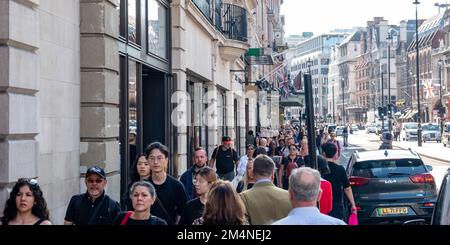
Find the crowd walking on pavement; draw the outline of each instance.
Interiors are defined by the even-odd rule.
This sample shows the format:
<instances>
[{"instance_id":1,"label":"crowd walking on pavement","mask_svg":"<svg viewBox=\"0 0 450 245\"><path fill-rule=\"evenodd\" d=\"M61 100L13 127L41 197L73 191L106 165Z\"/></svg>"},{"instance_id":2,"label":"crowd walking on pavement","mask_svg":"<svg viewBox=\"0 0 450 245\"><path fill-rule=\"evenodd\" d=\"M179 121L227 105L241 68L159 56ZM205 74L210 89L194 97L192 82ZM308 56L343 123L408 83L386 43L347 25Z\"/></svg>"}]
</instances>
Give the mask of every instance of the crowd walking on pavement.
<instances>
[{"instance_id":1,"label":"crowd walking on pavement","mask_svg":"<svg viewBox=\"0 0 450 245\"><path fill-rule=\"evenodd\" d=\"M345 208L345 199L350 203L350 213L357 213L350 184L344 169L339 163L343 148L349 143L337 141L335 132L328 133L325 129L317 129L316 145L318 149L317 170L312 169L313 163L309 156L306 128L295 128L290 125L283 125L274 137L264 137L249 130L246 139L246 153L240 157L234 148L230 136L224 136L219 146L215 148L209 160L206 150L200 146L194 149L192 163L179 179L168 174L167 170L170 153L167 147L158 142L150 143L143 153L137 155L131 170L131 178L126 195L125 210L105 192L108 183L105 171L97 166L88 168L85 175L86 192L74 195L69 201L64 221L64 225L236 225L344 225L349 214ZM11 192L1 219L1 225L51 225L51 218L42 192L36 179L19 179Z\"/></svg>"}]
</instances>

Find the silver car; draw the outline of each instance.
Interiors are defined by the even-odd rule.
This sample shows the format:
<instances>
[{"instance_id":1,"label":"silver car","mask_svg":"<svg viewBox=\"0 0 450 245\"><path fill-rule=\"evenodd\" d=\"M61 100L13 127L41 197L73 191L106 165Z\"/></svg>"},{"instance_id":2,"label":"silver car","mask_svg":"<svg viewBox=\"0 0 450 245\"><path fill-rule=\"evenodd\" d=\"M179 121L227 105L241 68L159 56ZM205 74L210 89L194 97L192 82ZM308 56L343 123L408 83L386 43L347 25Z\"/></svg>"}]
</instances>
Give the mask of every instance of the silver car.
<instances>
[{"instance_id":1,"label":"silver car","mask_svg":"<svg viewBox=\"0 0 450 245\"><path fill-rule=\"evenodd\" d=\"M418 136L417 133L418 127L418 123L410 122L408 123L403 123L401 133L401 137L403 141L416 140L417 140Z\"/></svg>"},{"instance_id":2,"label":"silver car","mask_svg":"<svg viewBox=\"0 0 450 245\"><path fill-rule=\"evenodd\" d=\"M367 134L372 133L377 133L377 128L375 123L371 123L367 125L366 128L366 132Z\"/></svg>"},{"instance_id":3,"label":"silver car","mask_svg":"<svg viewBox=\"0 0 450 245\"><path fill-rule=\"evenodd\" d=\"M336 136L343 136L344 126L337 126L335 132L336 132Z\"/></svg>"},{"instance_id":4,"label":"silver car","mask_svg":"<svg viewBox=\"0 0 450 245\"><path fill-rule=\"evenodd\" d=\"M435 123L430 123L422 125L422 136L423 142L430 141L435 141L439 143L441 140L440 129L439 124Z\"/></svg>"}]
</instances>

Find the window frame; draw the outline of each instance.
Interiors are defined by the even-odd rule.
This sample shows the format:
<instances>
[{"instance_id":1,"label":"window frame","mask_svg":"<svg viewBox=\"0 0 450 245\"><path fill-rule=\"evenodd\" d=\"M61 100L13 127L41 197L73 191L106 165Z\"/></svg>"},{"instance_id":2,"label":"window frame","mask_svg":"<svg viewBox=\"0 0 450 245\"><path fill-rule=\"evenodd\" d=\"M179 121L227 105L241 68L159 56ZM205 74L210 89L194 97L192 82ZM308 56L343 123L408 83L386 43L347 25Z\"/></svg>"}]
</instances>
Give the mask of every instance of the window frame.
<instances>
[{"instance_id":1,"label":"window frame","mask_svg":"<svg viewBox=\"0 0 450 245\"><path fill-rule=\"evenodd\" d=\"M148 55L155 56L159 58L164 60L168 60L169 58L170 41L169 38L170 11L170 7L167 2L158 0L146 0L145 5L145 46L146 52ZM154 53L149 49L149 37L148 33L149 27L148 21L149 15L148 11L149 1L153 1L159 4L163 7L164 7L166 12L165 17L165 33L164 31L165 39L165 54L164 52L165 57L160 56L160 54Z\"/></svg>"}]
</instances>

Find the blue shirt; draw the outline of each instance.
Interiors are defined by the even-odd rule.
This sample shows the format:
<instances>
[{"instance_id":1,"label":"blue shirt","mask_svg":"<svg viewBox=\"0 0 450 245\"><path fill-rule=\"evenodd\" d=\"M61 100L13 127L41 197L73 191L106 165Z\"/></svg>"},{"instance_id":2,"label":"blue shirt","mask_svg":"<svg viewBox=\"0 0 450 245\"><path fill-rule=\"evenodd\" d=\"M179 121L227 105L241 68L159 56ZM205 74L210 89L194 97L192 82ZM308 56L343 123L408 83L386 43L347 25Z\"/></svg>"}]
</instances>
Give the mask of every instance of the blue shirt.
<instances>
[{"instance_id":1,"label":"blue shirt","mask_svg":"<svg viewBox=\"0 0 450 245\"><path fill-rule=\"evenodd\" d=\"M255 184L269 182L270 182L271 184L272 180L268 178L262 178L264 179L260 179L255 182Z\"/></svg>"},{"instance_id":2,"label":"blue shirt","mask_svg":"<svg viewBox=\"0 0 450 245\"><path fill-rule=\"evenodd\" d=\"M317 207L303 207L301 208L296 208L292 209L288 216L273 223L273 225L346 225L346 223L341 220L335 218L327 215L322 214Z\"/></svg>"}]
</instances>

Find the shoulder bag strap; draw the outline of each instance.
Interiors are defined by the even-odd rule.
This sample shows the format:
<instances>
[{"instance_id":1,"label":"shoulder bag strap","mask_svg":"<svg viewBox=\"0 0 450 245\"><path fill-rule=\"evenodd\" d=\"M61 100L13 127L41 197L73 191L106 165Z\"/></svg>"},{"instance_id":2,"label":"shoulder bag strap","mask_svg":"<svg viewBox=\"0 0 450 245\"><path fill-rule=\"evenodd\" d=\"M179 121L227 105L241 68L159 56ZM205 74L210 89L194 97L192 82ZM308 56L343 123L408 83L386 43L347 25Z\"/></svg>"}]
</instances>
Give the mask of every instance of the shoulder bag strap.
<instances>
[{"instance_id":1,"label":"shoulder bag strap","mask_svg":"<svg viewBox=\"0 0 450 245\"><path fill-rule=\"evenodd\" d=\"M132 211L127 211L127 212L122 220L120 225L126 225L127 222L130 217L133 213Z\"/></svg>"},{"instance_id":2,"label":"shoulder bag strap","mask_svg":"<svg viewBox=\"0 0 450 245\"><path fill-rule=\"evenodd\" d=\"M174 225L175 223L172 219L172 218L168 212L165 208L162 202L157 195L156 199L158 204L162 209L164 213L170 220L170 222L171 220Z\"/></svg>"},{"instance_id":3,"label":"shoulder bag strap","mask_svg":"<svg viewBox=\"0 0 450 245\"><path fill-rule=\"evenodd\" d=\"M98 213L100 209L103 205L105 201L105 199L108 199L109 202L109 197L105 194L104 196L93 212L87 224L87 225L91 225Z\"/></svg>"}]
</instances>

